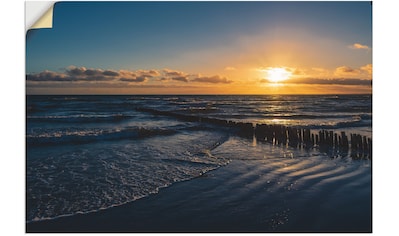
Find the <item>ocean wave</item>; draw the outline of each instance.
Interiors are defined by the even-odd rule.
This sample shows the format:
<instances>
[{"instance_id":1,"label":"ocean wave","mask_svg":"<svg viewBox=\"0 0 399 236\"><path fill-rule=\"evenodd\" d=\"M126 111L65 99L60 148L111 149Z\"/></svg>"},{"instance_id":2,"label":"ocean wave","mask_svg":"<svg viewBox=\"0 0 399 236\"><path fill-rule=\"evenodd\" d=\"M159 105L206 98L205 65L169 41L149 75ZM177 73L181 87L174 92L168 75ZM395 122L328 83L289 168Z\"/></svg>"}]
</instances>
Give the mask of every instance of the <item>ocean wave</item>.
<instances>
[{"instance_id":1,"label":"ocean wave","mask_svg":"<svg viewBox=\"0 0 399 236\"><path fill-rule=\"evenodd\" d=\"M359 116L355 116L357 117L353 117L352 120L344 121L339 121L321 124L311 124L306 126L307 128L314 129L340 129L349 128L370 127L371 125L371 120L363 119Z\"/></svg>"},{"instance_id":2,"label":"ocean wave","mask_svg":"<svg viewBox=\"0 0 399 236\"><path fill-rule=\"evenodd\" d=\"M78 148L52 155L46 155L35 158L27 159L27 222L33 222L54 219L61 217L95 212L125 204L156 193L162 188L167 187L174 183L189 180L200 176L209 171L214 170L228 163L228 159L216 157L210 154L211 150L228 139L224 133L205 131L192 134L179 133L172 139L164 139L158 136L153 139L125 144L116 143L88 148ZM159 145L160 141L164 145Z\"/></svg>"},{"instance_id":3,"label":"ocean wave","mask_svg":"<svg viewBox=\"0 0 399 236\"><path fill-rule=\"evenodd\" d=\"M133 127L126 127L128 128L118 129L71 129L73 128L65 129L40 130L30 134L26 136L28 146L29 145L37 146L46 145L78 144L93 142L113 140L131 139L144 138L153 136L164 135L170 135L175 134L178 130L156 128L150 129L151 128Z\"/></svg>"},{"instance_id":4,"label":"ocean wave","mask_svg":"<svg viewBox=\"0 0 399 236\"><path fill-rule=\"evenodd\" d=\"M122 121L130 119L131 119L135 116L118 113L116 114L85 114L63 115L56 115L34 116L27 116L28 122L32 121L33 122L59 123L82 123L105 122L115 122Z\"/></svg>"},{"instance_id":5,"label":"ocean wave","mask_svg":"<svg viewBox=\"0 0 399 236\"><path fill-rule=\"evenodd\" d=\"M371 115L364 114L360 115L348 114L338 114L334 113L328 114L296 114L284 113L280 114L279 113L275 114L262 114L262 118L282 119L287 118L285 119L300 120L314 120L318 122L321 120L332 119L353 119L354 117L358 117L361 119L371 119Z\"/></svg>"},{"instance_id":6,"label":"ocean wave","mask_svg":"<svg viewBox=\"0 0 399 236\"><path fill-rule=\"evenodd\" d=\"M183 108L175 111L177 112L184 112L192 114L199 113L213 113L217 111L218 111L218 109L217 107L209 106L189 106L191 107Z\"/></svg>"}]
</instances>

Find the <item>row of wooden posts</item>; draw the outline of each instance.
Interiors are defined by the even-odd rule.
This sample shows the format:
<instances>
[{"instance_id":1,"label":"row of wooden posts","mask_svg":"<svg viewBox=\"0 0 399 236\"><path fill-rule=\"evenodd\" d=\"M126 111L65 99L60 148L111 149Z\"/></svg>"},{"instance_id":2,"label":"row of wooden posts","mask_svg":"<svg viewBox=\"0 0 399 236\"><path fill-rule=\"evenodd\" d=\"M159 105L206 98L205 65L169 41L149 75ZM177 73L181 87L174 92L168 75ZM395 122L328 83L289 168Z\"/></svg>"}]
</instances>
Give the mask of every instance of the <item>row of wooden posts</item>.
<instances>
[{"instance_id":1,"label":"row of wooden posts","mask_svg":"<svg viewBox=\"0 0 399 236\"><path fill-rule=\"evenodd\" d=\"M372 149L372 139L358 134L351 134L348 136L342 131L338 133L333 131L323 130L316 131L305 128L288 127L281 125L275 125L257 124L254 128L254 134L257 140L265 141L277 145L288 145L294 147L302 147L309 148L318 147L324 149L330 149L336 153L341 153L341 155L348 154L350 153L353 157L371 159Z\"/></svg>"},{"instance_id":2,"label":"row of wooden posts","mask_svg":"<svg viewBox=\"0 0 399 236\"><path fill-rule=\"evenodd\" d=\"M274 145L297 147L298 148L318 148L340 156L350 155L352 157L356 159L371 159L372 151L372 139L358 134L350 134L349 136L344 132L337 133L332 131L324 130L317 131L306 128L287 127L287 126L276 124L256 124L224 120L215 118L194 116L195 115L184 114L168 111L163 111L150 108L144 108L136 108L137 110L147 112L158 115L171 116L184 121L193 122L200 122L212 124L222 127L226 127L235 128L239 136L251 138L256 138L256 140L270 143Z\"/></svg>"}]
</instances>

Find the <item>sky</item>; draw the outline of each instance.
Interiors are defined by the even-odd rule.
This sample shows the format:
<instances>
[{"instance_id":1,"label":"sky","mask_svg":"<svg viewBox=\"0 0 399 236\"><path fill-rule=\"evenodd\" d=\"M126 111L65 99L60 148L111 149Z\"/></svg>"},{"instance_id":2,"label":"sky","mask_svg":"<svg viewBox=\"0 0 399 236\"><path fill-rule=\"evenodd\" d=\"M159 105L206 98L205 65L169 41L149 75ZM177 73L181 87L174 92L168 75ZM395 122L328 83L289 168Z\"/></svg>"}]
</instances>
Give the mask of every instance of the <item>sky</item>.
<instances>
[{"instance_id":1,"label":"sky","mask_svg":"<svg viewBox=\"0 0 399 236\"><path fill-rule=\"evenodd\" d=\"M319 94L372 93L372 7L370 2L59 2L54 5L53 28L28 30L26 37L26 94Z\"/></svg>"}]
</instances>

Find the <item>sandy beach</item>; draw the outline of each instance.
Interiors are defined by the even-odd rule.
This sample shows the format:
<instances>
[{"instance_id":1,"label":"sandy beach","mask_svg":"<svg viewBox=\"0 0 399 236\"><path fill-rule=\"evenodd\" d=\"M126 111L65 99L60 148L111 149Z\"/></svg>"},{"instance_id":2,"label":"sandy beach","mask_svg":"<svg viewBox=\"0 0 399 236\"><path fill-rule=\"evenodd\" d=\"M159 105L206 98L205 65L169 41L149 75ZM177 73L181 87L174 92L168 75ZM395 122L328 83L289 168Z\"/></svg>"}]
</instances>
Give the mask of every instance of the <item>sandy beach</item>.
<instances>
[{"instance_id":1,"label":"sandy beach","mask_svg":"<svg viewBox=\"0 0 399 236\"><path fill-rule=\"evenodd\" d=\"M355 161L348 159L332 159L321 155L301 156L299 151L295 154L295 158L288 157L292 150L274 147L266 144L259 144L250 149L250 153L243 159L233 159L229 164L191 180L177 183L162 189L157 193L130 203L89 214L83 214L27 224L27 232L371 232L371 161ZM212 153L227 155L239 152L239 148L250 143L238 138L232 138Z\"/></svg>"}]
</instances>

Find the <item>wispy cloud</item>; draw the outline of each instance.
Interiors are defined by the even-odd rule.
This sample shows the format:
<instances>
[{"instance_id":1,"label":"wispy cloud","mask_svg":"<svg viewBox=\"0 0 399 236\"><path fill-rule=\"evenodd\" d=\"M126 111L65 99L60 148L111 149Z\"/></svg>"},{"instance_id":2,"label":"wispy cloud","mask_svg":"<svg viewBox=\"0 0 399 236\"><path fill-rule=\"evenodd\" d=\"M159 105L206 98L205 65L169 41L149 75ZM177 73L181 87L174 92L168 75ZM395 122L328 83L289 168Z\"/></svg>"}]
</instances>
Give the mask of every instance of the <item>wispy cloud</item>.
<instances>
[{"instance_id":1,"label":"wispy cloud","mask_svg":"<svg viewBox=\"0 0 399 236\"><path fill-rule=\"evenodd\" d=\"M358 43L353 43L355 44L349 45L349 48L354 49L361 49L370 50L369 46Z\"/></svg>"}]
</instances>

